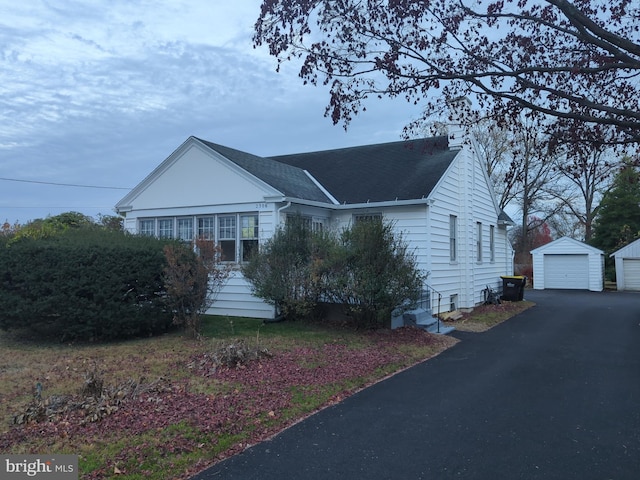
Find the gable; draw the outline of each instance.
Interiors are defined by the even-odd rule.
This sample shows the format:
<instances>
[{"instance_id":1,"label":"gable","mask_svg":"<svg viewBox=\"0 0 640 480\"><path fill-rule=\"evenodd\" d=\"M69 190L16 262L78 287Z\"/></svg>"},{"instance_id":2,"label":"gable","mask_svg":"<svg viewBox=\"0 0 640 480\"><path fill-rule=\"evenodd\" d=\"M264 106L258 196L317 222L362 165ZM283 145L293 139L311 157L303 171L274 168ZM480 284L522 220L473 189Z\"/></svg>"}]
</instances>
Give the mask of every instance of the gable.
<instances>
[{"instance_id":1,"label":"gable","mask_svg":"<svg viewBox=\"0 0 640 480\"><path fill-rule=\"evenodd\" d=\"M546 244L531 251L530 254L541 254L545 253L566 254L578 253L587 254L603 254L604 252L596 248L569 237L563 237L561 238Z\"/></svg>"},{"instance_id":2,"label":"gable","mask_svg":"<svg viewBox=\"0 0 640 480\"><path fill-rule=\"evenodd\" d=\"M610 254L610 257L631 258L640 258L640 239L638 239Z\"/></svg>"},{"instance_id":3,"label":"gable","mask_svg":"<svg viewBox=\"0 0 640 480\"><path fill-rule=\"evenodd\" d=\"M115 206L119 209L132 208L136 210L198 206L203 205L220 205L263 200L265 196L283 195L282 193L251 175L220 155L201 147L193 139L189 139Z\"/></svg>"},{"instance_id":4,"label":"gable","mask_svg":"<svg viewBox=\"0 0 640 480\"><path fill-rule=\"evenodd\" d=\"M268 184L286 196L292 198L328 203L330 199L303 169L268 158L261 157L203 140L196 139L204 145L228 159L252 175Z\"/></svg>"},{"instance_id":5,"label":"gable","mask_svg":"<svg viewBox=\"0 0 640 480\"><path fill-rule=\"evenodd\" d=\"M354 204L427 198L430 193L459 152L450 150L447 143L447 137L443 136L426 139L420 139L315 152L271 157L272 160L306 170L341 204Z\"/></svg>"}]
</instances>

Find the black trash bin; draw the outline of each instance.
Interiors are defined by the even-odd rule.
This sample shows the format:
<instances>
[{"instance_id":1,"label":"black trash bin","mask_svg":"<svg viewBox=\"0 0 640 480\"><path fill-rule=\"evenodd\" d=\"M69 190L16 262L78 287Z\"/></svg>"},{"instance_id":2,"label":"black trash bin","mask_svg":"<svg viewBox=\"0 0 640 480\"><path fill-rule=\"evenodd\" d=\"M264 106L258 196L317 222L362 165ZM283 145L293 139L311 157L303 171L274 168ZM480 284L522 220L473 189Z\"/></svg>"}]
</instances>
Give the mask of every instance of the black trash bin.
<instances>
[{"instance_id":1,"label":"black trash bin","mask_svg":"<svg viewBox=\"0 0 640 480\"><path fill-rule=\"evenodd\" d=\"M526 276L501 276L503 283L503 289L502 300L509 301L522 301L524 297L524 288L526 284Z\"/></svg>"}]
</instances>

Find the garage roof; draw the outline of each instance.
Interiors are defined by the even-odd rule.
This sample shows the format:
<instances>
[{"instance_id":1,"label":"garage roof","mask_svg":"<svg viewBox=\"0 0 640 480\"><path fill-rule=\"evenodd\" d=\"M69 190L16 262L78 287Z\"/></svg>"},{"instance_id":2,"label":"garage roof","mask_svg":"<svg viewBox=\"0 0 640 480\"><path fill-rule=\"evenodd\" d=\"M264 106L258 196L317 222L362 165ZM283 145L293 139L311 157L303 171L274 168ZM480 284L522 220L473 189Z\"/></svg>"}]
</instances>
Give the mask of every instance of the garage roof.
<instances>
[{"instance_id":1,"label":"garage roof","mask_svg":"<svg viewBox=\"0 0 640 480\"><path fill-rule=\"evenodd\" d=\"M537 254L544 253L548 250L553 250L553 253L584 253L588 252L603 255L603 251L584 243L569 237L563 237L554 241L553 241L535 249L530 252L532 254Z\"/></svg>"}]
</instances>

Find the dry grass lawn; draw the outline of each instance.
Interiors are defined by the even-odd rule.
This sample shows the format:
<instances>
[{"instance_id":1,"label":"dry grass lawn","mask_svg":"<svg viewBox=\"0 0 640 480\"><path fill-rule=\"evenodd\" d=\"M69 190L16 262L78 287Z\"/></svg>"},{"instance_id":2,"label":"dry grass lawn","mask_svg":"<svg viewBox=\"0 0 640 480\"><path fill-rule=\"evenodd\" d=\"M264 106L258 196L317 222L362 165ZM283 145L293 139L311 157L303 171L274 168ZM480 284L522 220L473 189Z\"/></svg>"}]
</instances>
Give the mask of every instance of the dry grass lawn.
<instances>
[{"instance_id":1,"label":"dry grass lawn","mask_svg":"<svg viewBox=\"0 0 640 480\"><path fill-rule=\"evenodd\" d=\"M55 345L24 341L0 332L0 453L79 454L80 479L178 479L185 478L276 433L302 418L392 374L440 353L458 342L454 337L433 335L411 328L365 332L295 322L263 325L258 319L205 318L203 340L189 340L176 333L159 337L100 345ZM531 302L506 302L501 305L479 307L452 324L459 330L483 331L532 306ZM237 366L220 365L220 352L236 354L239 347L265 353Z\"/></svg>"}]
</instances>

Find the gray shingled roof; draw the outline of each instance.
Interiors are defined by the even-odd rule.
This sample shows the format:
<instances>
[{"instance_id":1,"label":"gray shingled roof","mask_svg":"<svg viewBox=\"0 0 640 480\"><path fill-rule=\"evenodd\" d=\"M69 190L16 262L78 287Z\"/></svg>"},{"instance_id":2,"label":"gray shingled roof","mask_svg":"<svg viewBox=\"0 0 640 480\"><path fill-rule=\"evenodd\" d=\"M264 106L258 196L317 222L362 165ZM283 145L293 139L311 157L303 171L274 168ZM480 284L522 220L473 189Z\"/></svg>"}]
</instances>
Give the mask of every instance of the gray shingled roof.
<instances>
[{"instance_id":1,"label":"gray shingled roof","mask_svg":"<svg viewBox=\"0 0 640 480\"><path fill-rule=\"evenodd\" d=\"M459 152L449 150L446 136L434 138L395 142L264 158L199 139L201 142L289 197L329 203L328 198L304 172L306 170L335 198L342 204L347 204L417 199L426 198Z\"/></svg>"},{"instance_id":2,"label":"gray shingled roof","mask_svg":"<svg viewBox=\"0 0 640 480\"><path fill-rule=\"evenodd\" d=\"M385 201L421 199L427 197L458 153L449 149L446 136L371 145L308 153L270 157L275 161L301 168L310 172L339 202L348 204Z\"/></svg>"},{"instance_id":3,"label":"gray shingled roof","mask_svg":"<svg viewBox=\"0 0 640 480\"><path fill-rule=\"evenodd\" d=\"M257 156L197 138L197 140L219 153L253 175L289 197L321 202L330 203L330 199L325 194L309 177L302 169L267 158Z\"/></svg>"}]
</instances>

